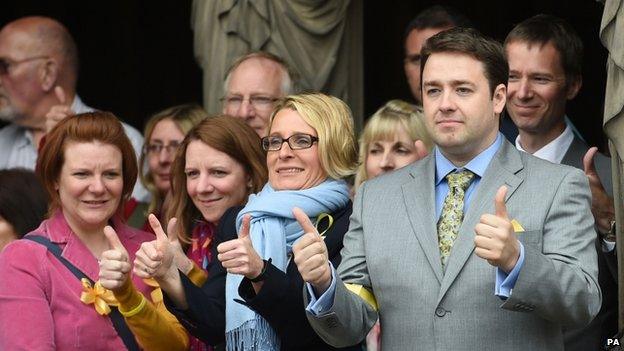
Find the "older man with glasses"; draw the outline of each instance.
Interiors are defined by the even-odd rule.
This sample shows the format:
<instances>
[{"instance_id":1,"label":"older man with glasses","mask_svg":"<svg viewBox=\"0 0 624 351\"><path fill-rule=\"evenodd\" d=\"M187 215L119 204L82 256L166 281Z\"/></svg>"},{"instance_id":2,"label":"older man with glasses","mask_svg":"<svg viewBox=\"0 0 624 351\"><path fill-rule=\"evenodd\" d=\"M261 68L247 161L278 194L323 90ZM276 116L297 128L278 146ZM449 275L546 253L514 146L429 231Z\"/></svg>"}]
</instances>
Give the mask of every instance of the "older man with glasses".
<instances>
[{"instance_id":1,"label":"older man with glasses","mask_svg":"<svg viewBox=\"0 0 624 351\"><path fill-rule=\"evenodd\" d=\"M10 124L0 130L0 169L19 167L34 170L39 142L47 131L59 120L68 115L93 111L94 109L84 104L76 92L76 85L78 73L78 51L72 36L62 24L51 18L34 16L18 19L5 25L0 31L0 119ZM136 153L140 154L143 138L137 130L127 124L123 124L124 129L132 143ZM147 192L138 184L132 196L139 199L145 199Z\"/></svg>"},{"instance_id":2,"label":"older man with glasses","mask_svg":"<svg viewBox=\"0 0 624 351\"><path fill-rule=\"evenodd\" d=\"M242 118L261 138L267 136L269 124L269 118L276 101L283 97L294 93L294 79L295 75L289 68L285 61L275 55L265 52L253 52L238 58L228 70L224 83L224 89L225 95L221 99L223 106L223 113L235 117Z\"/></svg>"}]
</instances>

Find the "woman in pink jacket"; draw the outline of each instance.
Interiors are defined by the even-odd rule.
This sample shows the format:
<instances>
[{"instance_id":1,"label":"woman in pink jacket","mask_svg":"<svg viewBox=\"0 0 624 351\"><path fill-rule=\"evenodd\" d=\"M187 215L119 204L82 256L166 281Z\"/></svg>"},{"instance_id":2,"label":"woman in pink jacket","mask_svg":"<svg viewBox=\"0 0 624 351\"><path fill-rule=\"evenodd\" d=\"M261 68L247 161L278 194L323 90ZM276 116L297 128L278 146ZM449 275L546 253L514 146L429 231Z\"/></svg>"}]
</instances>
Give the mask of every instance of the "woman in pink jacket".
<instances>
[{"instance_id":1,"label":"woman in pink jacket","mask_svg":"<svg viewBox=\"0 0 624 351\"><path fill-rule=\"evenodd\" d=\"M10 243L0 255L0 350L69 350L180 349L188 346L188 337L172 315L159 312L151 303L154 298L153 289L142 280L130 274L130 264L141 243L153 239L152 235L126 226L120 219L124 201L129 198L137 176L137 166L134 152L121 124L114 115L106 112L95 112L69 117L59 123L48 135L37 162L37 171L50 198L48 219L23 239Z\"/></svg>"}]
</instances>

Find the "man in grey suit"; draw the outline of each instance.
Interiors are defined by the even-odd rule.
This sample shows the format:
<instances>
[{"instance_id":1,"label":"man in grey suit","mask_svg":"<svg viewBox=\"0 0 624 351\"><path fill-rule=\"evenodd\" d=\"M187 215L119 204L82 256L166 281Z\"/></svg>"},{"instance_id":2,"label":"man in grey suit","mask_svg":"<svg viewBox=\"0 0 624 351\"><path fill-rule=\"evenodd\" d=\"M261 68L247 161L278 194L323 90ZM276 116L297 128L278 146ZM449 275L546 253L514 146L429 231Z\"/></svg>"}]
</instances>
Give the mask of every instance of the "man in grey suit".
<instances>
[{"instance_id":1,"label":"man in grey suit","mask_svg":"<svg viewBox=\"0 0 624 351\"><path fill-rule=\"evenodd\" d=\"M437 145L431 155L405 168L366 182L357 192L349 231L345 236L341 263L337 272L328 264L326 248L306 218L298 218L306 233L293 249L296 263L307 285L309 321L324 340L335 346L351 345L361 341L379 315L381 323L383 350L563 350L562 327L584 326L597 314L601 300L599 288L588 182L583 173L577 169L550 163L518 151L498 133L499 116L505 105L508 68L501 46L472 29L456 28L438 34L429 39L422 51L423 103L427 127Z\"/></svg>"},{"instance_id":2,"label":"man in grey suit","mask_svg":"<svg viewBox=\"0 0 624 351\"><path fill-rule=\"evenodd\" d=\"M614 226L614 208L612 199L611 164L609 158L589 148L585 142L573 133L565 121L567 101L575 97L582 86L582 67L583 43L570 24L559 18L549 15L536 15L516 25L507 36L504 45L510 69L508 85L507 112L520 131L515 143L517 148L549 161L584 169L588 176L592 193L592 210L595 219L597 232L596 239L599 268L599 282L603 296L602 307L597 317L585 328L566 331L564 335L566 351L596 350L605 345L607 337L613 337L617 331L617 285Z\"/></svg>"}]
</instances>

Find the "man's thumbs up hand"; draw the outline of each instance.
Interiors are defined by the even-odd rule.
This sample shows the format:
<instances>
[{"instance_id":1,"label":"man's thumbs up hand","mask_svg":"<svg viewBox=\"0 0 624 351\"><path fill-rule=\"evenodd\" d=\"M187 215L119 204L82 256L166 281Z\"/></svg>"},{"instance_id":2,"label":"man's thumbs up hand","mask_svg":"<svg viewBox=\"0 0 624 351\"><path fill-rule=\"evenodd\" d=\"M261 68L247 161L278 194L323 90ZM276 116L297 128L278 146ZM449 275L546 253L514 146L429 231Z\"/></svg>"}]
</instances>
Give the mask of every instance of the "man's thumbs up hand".
<instances>
[{"instance_id":1,"label":"man's thumbs up hand","mask_svg":"<svg viewBox=\"0 0 624 351\"><path fill-rule=\"evenodd\" d=\"M475 254L480 257L487 260L490 264L499 268L508 274L514 268L519 258L520 252L520 244L514 233L513 226L509 218L505 202L505 198L507 191L507 186L501 186L498 190L494 200L495 214L482 214L480 221L475 227L475 231L476 235L474 240L475 246Z\"/></svg>"}]
</instances>

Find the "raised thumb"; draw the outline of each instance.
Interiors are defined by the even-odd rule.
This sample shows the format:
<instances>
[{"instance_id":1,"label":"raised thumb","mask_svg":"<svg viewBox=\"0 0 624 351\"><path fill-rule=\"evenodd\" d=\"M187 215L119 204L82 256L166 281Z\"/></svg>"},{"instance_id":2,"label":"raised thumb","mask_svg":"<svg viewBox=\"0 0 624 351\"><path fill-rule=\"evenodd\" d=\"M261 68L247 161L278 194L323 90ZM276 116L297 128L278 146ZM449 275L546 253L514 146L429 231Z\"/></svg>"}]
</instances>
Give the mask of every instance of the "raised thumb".
<instances>
[{"instance_id":1,"label":"raised thumb","mask_svg":"<svg viewBox=\"0 0 624 351\"><path fill-rule=\"evenodd\" d=\"M508 190L506 186L501 186L498 190L495 197L495 215L504 218L508 218L507 207L506 209L505 198Z\"/></svg>"},{"instance_id":2,"label":"raised thumb","mask_svg":"<svg viewBox=\"0 0 624 351\"><path fill-rule=\"evenodd\" d=\"M104 234L109 244L110 249L118 250L124 252L126 251L125 248L118 237L117 233L116 232L111 226L105 226L104 229Z\"/></svg>"},{"instance_id":3,"label":"raised thumb","mask_svg":"<svg viewBox=\"0 0 624 351\"><path fill-rule=\"evenodd\" d=\"M314 232L312 233L317 233L317 231L315 227L312 223L308 216L306 215L304 211L299 208L295 207L294 207L292 211L293 214L305 233Z\"/></svg>"},{"instance_id":4,"label":"raised thumb","mask_svg":"<svg viewBox=\"0 0 624 351\"><path fill-rule=\"evenodd\" d=\"M238 236L240 239L244 238L249 237L251 216L249 214L245 214L243 217L241 228L239 234L238 232Z\"/></svg>"},{"instance_id":5,"label":"raised thumb","mask_svg":"<svg viewBox=\"0 0 624 351\"><path fill-rule=\"evenodd\" d=\"M55 86L54 91L56 96L58 100L61 105L66 105L66 95L63 88L60 86Z\"/></svg>"}]
</instances>

